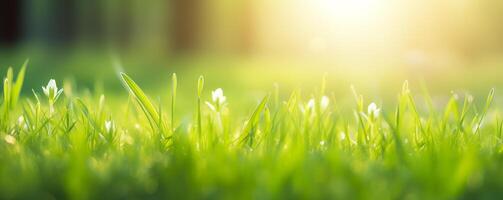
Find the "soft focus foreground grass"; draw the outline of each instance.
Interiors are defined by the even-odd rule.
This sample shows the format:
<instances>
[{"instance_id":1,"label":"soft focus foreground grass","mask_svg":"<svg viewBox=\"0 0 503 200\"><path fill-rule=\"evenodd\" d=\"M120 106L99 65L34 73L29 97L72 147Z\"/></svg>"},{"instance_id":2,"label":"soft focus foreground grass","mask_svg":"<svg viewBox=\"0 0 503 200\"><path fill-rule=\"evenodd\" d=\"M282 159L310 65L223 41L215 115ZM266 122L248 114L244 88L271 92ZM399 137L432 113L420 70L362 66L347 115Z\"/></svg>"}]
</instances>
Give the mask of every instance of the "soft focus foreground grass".
<instances>
[{"instance_id":1,"label":"soft focus foreground grass","mask_svg":"<svg viewBox=\"0 0 503 200\"><path fill-rule=\"evenodd\" d=\"M336 72L328 71L326 82L321 73L294 67L282 72L294 74L281 76L281 71L269 71L267 66L254 68L253 74L244 70L224 67L205 71L201 68L183 69L178 75L176 96L173 92L173 84L169 72L157 77L144 72L137 79L135 74L142 69L128 70L130 78L120 77L109 68L94 73L107 77L103 84L106 89L109 82L123 83L126 89L118 90L101 89L90 81L91 89L79 88L78 81L67 81L63 87L65 91L58 97L44 94L40 86L23 86L24 94L16 104L12 99L17 95L14 85L21 82L13 72L3 84L4 89L0 122L0 199L156 199L160 198L207 199L408 199L496 198L503 195L502 150L502 121L499 116L500 104L487 87L483 94L477 89L472 96L462 91L446 92L443 96L432 95L420 86L410 87L402 81L407 78L407 73L394 73L394 80L383 80L379 70L372 70L373 74L363 75L356 71L334 82L330 77ZM214 99L211 93L218 87L224 87L225 102L218 94ZM362 84L379 83L377 88L367 87L358 91L358 81ZM351 92L349 80L357 77L369 78L355 81L355 90ZM197 80L197 73L206 74L204 84ZM34 77L35 81L44 79L43 87L50 77ZM152 79L163 79L163 84L154 85ZM30 67L25 78L28 82L35 74L30 74ZM277 88L270 80L278 78ZM54 102L54 111L50 109L50 101ZM426 89L433 83L425 81ZM431 88L439 93L443 88ZM466 85L477 83L471 79ZM58 86L62 86L61 80L57 79Z\"/></svg>"}]
</instances>

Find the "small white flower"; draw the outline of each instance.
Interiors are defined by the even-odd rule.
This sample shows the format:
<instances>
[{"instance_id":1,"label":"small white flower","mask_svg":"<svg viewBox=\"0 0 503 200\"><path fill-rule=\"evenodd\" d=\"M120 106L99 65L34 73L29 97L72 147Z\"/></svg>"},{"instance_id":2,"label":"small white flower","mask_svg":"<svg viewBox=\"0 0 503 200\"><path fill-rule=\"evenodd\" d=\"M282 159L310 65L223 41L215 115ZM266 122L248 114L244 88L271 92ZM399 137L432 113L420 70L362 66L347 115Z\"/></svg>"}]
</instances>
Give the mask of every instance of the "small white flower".
<instances>
[{"instance_id":1,"label":"small white flower","mask_svg":"<svg viewBox=\"0 0 503 200\"><path fill-rule=\"evenodd\" d=\"M458 94L453 92L452 90L451 92L455 100L458 100L459 99L459 95Z\"/></svg>"},{"instance_id":2,"label":"small white flower","mask_svg":"<svg viewBox=\"0 0 503 200\"><path fill-rule=\"evenodd\" d=\"M112 121L108 120L109 121L105 121L105 128L107 132L111 132L113 129L114 124L113 123Z\"/></svg>"},{"instance_id":3,"label":"small white flower","mask_svg":"<svg viewBox=\"0 0 503 200\"><path fill-rule=\"evenodd\" d=\"M321 111L325 111L326 110L328 106L330 101L328 97L326 96L322 96L319 103L320 109ZM317 104L316 99L312 98L306 104L308 110L314 110Z\"/></svg>"},{"instance_id":4,"label":"small white flower","mask_svg":"<svg viewBox=\"0 0 503 200\"><path fill-rule=\"evenodd\" d=\"M12 145L16 143L16 138L11 135L6 135L4 138L5 142Z\"/></svg>"},{"instance_id":5,"label":"small white flower","mask_svg":"<svg viewBox=\"0 0 503 200\"><path fill-rule=\"evenodd\" d=\"M223 93L223 90L220 88L215 89L217 90L212 91L212 102L214 103L211 103L207 101L205 103L209 108L211 110L216 112L220 112L221 108L225 106L226 98Z\"/></svg>"},{"instance_id":6,"label":"small white flower","mask_svg":"<svg viewBox=\"0 0 503 200\"><path fill-rule=\"evenodd\" d=\"M226 101L226 97L224 96L223 91L221 88L217 88L216 90L212 91L212 98L213 102L218 103L216 104L221 104L225 102Z\"/></svg>"},{"instance_id":7,"label":"small white flower","mask_svg":"<svg viewBox=\"0 0 503 200\"><path fill-rule=\"evenodd\" d=\"M469 103L472 103L474 99L475 98L471 95L468 95L467 99Z\"/></svg>"},{"instance_id":8,"label":"small white flower","mask_svg":"<svg viewBox=\"0 0 503 200\"><path fill-rule=\"evenodd\" d=\"M63 89L59 89L58 91L58 88L54 79L50 79L46 87L42 87L44 93L49 99L52 103L56 101L59 96L63 91Z\"/></svg>"},{"instance_id":9,"label":"small white flower","mask_svg":"<svg viewBox=\"0 0 503 200\"><path fill-rule=\"evenodd\" d=\"M380 110L374 102L373 101L370 105L369 103L368 110L368 115L374 117L378 117L380 112Z\"/></svg>"},{"instance_id":10,"label":"small white flower","mask_svg":"<svg viewBox=\"0 0 503 200\"><path fill-rule=\"evenodd\" d=\"M308 109L314 109L315 105L315 99L313 98L309 100L307 104Z\"/></svg>"},{"instance_id":11,"label":"small white flower","mask_svg":"<svg viewBox=\"0 0 503 200\"><path fill-rule=\"evenodd\" d=\"M328 97L326 96L322 96L320 104L320 107L322 111L326 110L327 106L328 108L329 102L330 102Z\"/></svg>"},{"instance_id":12,"label":"small white flower","mask_svg":"<svg viewBox=\"0 0 503 200\"><path fill-rule=\"evenodd\" d=\"M18 117L18 125L23 125L24 123L24 118L22 115Z\"/></svg>"},{"instance_id":13,"label":"small white flower","mask_svg":"<svg viewBox=\"0 0 503 200\"><path fill-rule=\"evenodd\" d=\"M340 132L339 136L340 138L340 140L344 140L346 137L346 136L345 132Z\"/></svg>"},{"instance_id":14,"label":"small white flower","mask_svg":"<svg viewBox=\"0 0 503 200\"><path fill-rule=\"evenodd\" d=\"M24 115L20 115L18 118L18 126L24 128L22 129L27 130L28 128L28 126L26 122L25 124L25 120L23 116Z\"/></svg>"},{"instance_id":15,"label":"small white flower","mask_svg":"<svg viewBox=\"0 0 503 200\"><path fill-rule=\"evenodd\" d=\"M325 145L325 141L323 140L321 141L320 142L320 146L324 146Z\"/></svg>"}]
</instances>

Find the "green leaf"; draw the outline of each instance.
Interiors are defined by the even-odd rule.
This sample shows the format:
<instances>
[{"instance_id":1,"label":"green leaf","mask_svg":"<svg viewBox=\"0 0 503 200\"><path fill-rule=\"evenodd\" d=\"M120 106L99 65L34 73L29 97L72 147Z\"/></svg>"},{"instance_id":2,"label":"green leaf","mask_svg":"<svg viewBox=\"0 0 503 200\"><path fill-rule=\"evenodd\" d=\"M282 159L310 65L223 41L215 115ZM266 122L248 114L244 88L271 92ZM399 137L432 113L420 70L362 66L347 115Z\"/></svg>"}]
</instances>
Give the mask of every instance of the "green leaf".
<instances>
[{"instance_id":1,"label":"green leaf","mask_svg":"<svg viewBox=\"0 0 503 200\"><path fill-rule=\"evenodd\" d=\"M177 85L177 78L176 73L173 73L172 76L172 91L171 108L171 131L174 132L175 130L175 107L176 103Z\"/></svg>"},{"instance_id":2,"label":"green leaf","mask_svg":"<svg viewBox=\"0 0 503 200\"><path fill-rule=\"evenodd\" d=\"M265 107L268 101L269 97L269 95L266 95L262 100L253 113L249 119L242 133L246 134L242 141L243 142L244 142L248 141L248 145L251 147L253 144L254 135L255 131L253 131L259 119L260 114L261 114Z\"/></svg>"},{"instance_id":3,"label":"green leaf","mask_svg":"<svg viewBox=\"0 0 503 200\"><path fill-rule=\"evenodd\" d=\"M157 125L161 124L160 123L159 118L160 120L159 115L157 111L151 102L141 88L128 76L124 73L121 73L122 80L123 82L130 92L136 99L138 103L139 103L148 119L153 121Z\"/></svg>"},{"instance_id":4,"label":"green leaf","mask_svg":"<svg viewBox=\"0 0 503 200\"><path fill-rule=\"evenodd\" d=\"M11 97L10 99L11 89L11 79L7 78L5 78L3 84L3 94L4 99L3 104L2 103L4 109L8 109L9 108Z\"/></svg>"},{"instance_id":5,"label":"green leaf","mask_svg":"<svg viewBox=\"0 0 503 200\"><path fill-rule=\"evenodd\" d=\"M13 108L17 104L21 91L23 84L24 81L26 68L28 64L29 60L26 60L18 73L16 80L12 87L11 100L11 108Z\"/></svg>"},{"instance_id":6,"label":"green leaf","mask_svg":"<svg viewBox=\"0 0 503 200\"><path fill-rule=\"evenodd\" d=\"M197 102L197 128L198 136L201 137L202 135L202 121L201 116L202 118L201 109L201 96L203 91L204 85L204 77L201 75L198 80L197 95L198 95Z\"/></svg>"},{"instance_id":7,"label":"green leaf","mask_svg":"<svg viewBox=\"0 0 503 200\"><path fill-rule=\"evenodd\" d=\"M198 80L198 97L201 97L204 86L204 77L202 76L200 76Z\"/></svg>"},{"instance_id":8,"label":"green leaf","mask_svg":"<svg viewBox=\"0 0 503 200\"><path fill-rule=\"evenodd\" d=\"M96 122L91 115L91 114L88 108L82 100L77 98L75 101L76 101L76 105L79 107L82 112L83 115L88 122L94 130L99 130L99 127Z\"/></svg>"},{"instance_id":9,"label":"green leaf","mask_svg":"<svg viewBox=\"0 0 503 200\"><path fill-rule=\"evenodd\" d=\"M494 97L495 91L495 90L493 87L490 91L486 100L486 103L481 115L478 121L476 128L475 133L478 133L480 129L480 127L492 103Z\"/></svg>"}]
</instances>

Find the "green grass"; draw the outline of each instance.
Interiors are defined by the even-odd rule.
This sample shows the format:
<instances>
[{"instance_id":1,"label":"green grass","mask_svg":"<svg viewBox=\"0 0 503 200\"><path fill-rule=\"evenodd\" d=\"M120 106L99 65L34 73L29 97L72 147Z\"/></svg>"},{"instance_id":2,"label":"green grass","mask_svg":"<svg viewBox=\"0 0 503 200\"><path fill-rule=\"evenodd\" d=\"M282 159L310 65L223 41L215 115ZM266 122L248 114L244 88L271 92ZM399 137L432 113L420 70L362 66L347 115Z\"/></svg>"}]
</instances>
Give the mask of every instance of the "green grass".
<instances>
[{"instance_id":1,"label":"green grass","mask_svg":"<svg viewBox=\"0 0 503 200\"><path fill-rule=\"evenodd\" d=\"M3 95L0 115L0 199L201 199L484 199L497 198L503 195L503 148L502 141L503 121L500 116L493 88L484 99L467 94L459 95L454 93L441 105L426 91L412 91L406 81L395 100L374 104L353 88L353 101L347 101L327 89L327 82L324 77L314 90L281 91L277 86L253 101L253 105L233 100L238 98L206 86L203 76L194 81L197 88L188 88L178 84L177 76L173 73L171 83L160 86L169 98L169 102L153 98L162 94L147 94L132 77L121 72L121 81L129 95L123 98L109 97L105 94L90 95L67 91L73 85L65 85L63 93L58 96L60 88L48 85L45 92L40 88L24 88L25 92L32 91L32 95L20 97L26 63L15 80L13 70L9 69L3 83Z\"/></svg>"}]
</instances>

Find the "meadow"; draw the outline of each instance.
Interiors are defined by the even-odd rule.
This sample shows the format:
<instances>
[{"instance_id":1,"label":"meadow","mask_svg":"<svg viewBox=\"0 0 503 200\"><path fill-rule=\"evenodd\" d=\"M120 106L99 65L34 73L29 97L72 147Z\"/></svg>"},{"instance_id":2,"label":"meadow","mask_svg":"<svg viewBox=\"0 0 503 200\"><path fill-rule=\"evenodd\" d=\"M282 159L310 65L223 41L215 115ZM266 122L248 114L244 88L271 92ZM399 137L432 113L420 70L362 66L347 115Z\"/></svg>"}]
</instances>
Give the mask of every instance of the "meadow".
<instances>
[{"instance_id":1,"label":"meadow","mask_svg":"<svg viewBox=\"0 0 503 200\"><path fill-rule=\"evenodd\" d=\"M159 73L161 77L145 77L145 73L126 72L120 67L104 75L110 77L104 84L115 82L123 93L100 89L99 84L92 89L83 89L74 81L49 77L30 77L30 67L27 61L23 66L3 71L0 119L0 199L284 199L494 199L503 195L503 139L503 120L500 116L500 103L496 102L497 88L478 89L472 93L435 87L438 83L409 83L404 76L397 75L382 86L395 90L382 92L378 95L368 88L359 90L358 85L342 84L338 85L330 80L330 74L319 73L313 82L283 86L268 80L281 79L280 72L269 74L250 73L247 77L245 71L221 69L207 75L183 71L183 79L175 73ZM483 85L491 80L479 74L480 82L457 78L458 86ZM308 74L304 68L291 69L290 82L301 80L293 78ZM141 80L167 78L161 85L143 84ZM38 84L33 80L44 80L43 84Z\"/></svg>"}]
</instances>

